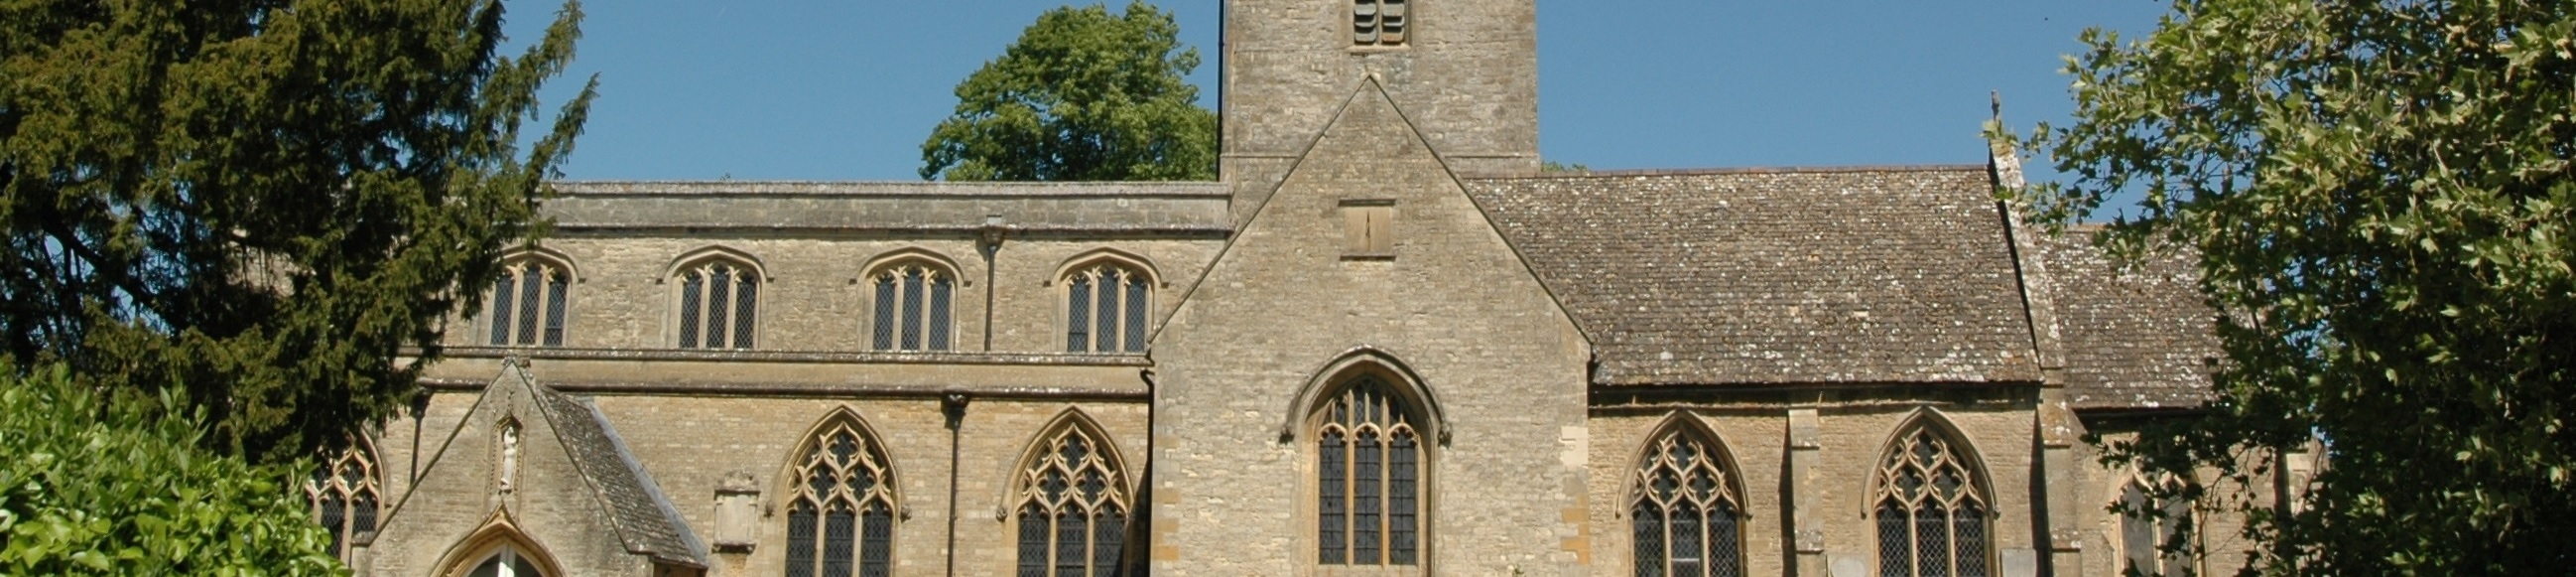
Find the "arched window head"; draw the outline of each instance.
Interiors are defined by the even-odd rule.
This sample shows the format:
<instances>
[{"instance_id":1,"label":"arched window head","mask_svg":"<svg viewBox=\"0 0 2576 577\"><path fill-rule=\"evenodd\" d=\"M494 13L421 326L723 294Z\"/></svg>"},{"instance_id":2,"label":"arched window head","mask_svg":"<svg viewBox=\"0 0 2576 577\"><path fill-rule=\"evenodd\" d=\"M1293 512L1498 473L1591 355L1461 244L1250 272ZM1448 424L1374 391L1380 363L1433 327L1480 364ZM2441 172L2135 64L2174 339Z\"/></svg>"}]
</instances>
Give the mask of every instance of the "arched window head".
<instances>
[{"instance_id":1,"label":"arched window head","mask_svg":"<svg viewBox=\"0 0 2576 577\"><path fill-rule=\"evenodd\" d=\"M1375 373L1362 373L1349 378L1338 391L1318 408L1312 438L1317 446L1318 562L1325 565L1417 565L1423 512L1419 487L1423 476L1422 437L1415 423L1420 420L1414 405Z\"/></svg>"},{"instance_id":2,"label":"arched window head","mask_svg":"<svg viewBox=\"0 0 2576 577\"><path fill-rule=\"evenodd\" d=\"M680 284L678 347L712 349L748 349L753 348L760 277L751 267L729 259L711 258L677 269L675 281Z\"/></svg>"},{"instance_id":3,"label":"arched window head","mask_svg":"<svg viewBox=\"0 0 2576 577\"><path fill-rule=\"evenodd\" d=\"M2154 576L2179 576L2196 574L2193 559L2197 556L2189 537L2196 520L2184 479L2169 473L2160 473L2150 478L2144 475L2134 476L2123 485L2120 502L2114 511L2121 516L2121 543L2123 551L2123 574Z\"/></svg>"},{"instance_id":4,"label":"arched window head","mask_svg":"<svg viewBox=\"0 0 2576 577\"><path fill-rule=\"evenodd\" d=\"M873 349L887 351L943 351L952 349L952 313L957 276L950 269L927 260L913 259L878 267L868 277L874 296Z\"/></svg>"},{"instance_id":5,"label":"arched window head","mask_svg":"<svg viewBox=\"0 0 2576 577\"><path fill-rule=\"evenodd\" d=\"M488 344L494 346L563 346L570 275L566 267L552 260L531 255L524 255L506 261L490 290L486 329Z\"/></svg>"},{"instance_id":6,"label":"arched window head","mask_svg":"<svg viewBox=\"0 0 2576 577\"><path fill-rule=\"evenodd\" d=\"M1960 577L1984 577L1991 575L1990 532L1992 509L1985 482L1969 447L1930 418L1919 418L1901 430L1882 457L1875 475L1872 513L1879 541L1879 575L1886 577L1945 576Z\"/></svg>"},{"instance_id":7,"label":"arched window head","mask_svg":"<svg viewBox=\"0 0 2576 577\"><path fill-rule=\"evenodd\" d=\"M544 577L534 558L521 553L517 548L505 546L478 564L468 573L468 577Z\"/></svg>"},{"instance_id":8,"label":"arched window head","mask_svg":"<svg viewBox=\"0 0 2576 577\"><path fill-rule=\"evenodd\" d=\"M1635 574L1639 577L1731 577L1743 574L1741 530L1744 510L1729 458L1713 439L1677 422L1649 441L1635 475L1634 499L1630 506Z\"/></svg>"},{"instance_id":9,"label":"arched window head","mask_svg":"<svg viewBox=\"0 0 2576 577\"><path fill-rule=\"evenodd\" d=\"M312 513L317 521L329 531L332 539L331 551L345 561L349 559L350 547L357 536L375 531L381 496L375 457L363 442L355 443L315 470L305 488Z\"/></svg>"},{"instance_id":10,"label":"arched window head","mask_svg":"<svg viewBox=\"0 0 2576 577\"><path fill-rule=\"evenodd\" d=\"M1110 261L1077 268L1067 275L1067 344L1070 352L1131 353L1144 351L1152 286L1147 275L1133 267Z\"/></svg>"},{"instance_id":11,"label":"arched window head","mask_svg":"<svg viewBox=\"0 0 2576 577\"><path fill-rule=\"evenodd\" d=\"M894 474L875 440L849 419L839 419L805 442L792 473L795 485L788 500L787 576L792 577L885 577L890 570L892 525L895 511Z\"/></svg>"},{"instance_id":12,"label":"arched window head","mask_svg":"<svg viewBox=\"0 0 2576 577\"><path fill-rule=\"evenodd\" d=\"M1105 440L1087 429L1069 423L1042 440L1039 449L1019 473L1016 512L1019 577L1114 577L1123 551L1128 513L1132 509L1123 475L1113 459Z\"/></svg>"}]
</instances>

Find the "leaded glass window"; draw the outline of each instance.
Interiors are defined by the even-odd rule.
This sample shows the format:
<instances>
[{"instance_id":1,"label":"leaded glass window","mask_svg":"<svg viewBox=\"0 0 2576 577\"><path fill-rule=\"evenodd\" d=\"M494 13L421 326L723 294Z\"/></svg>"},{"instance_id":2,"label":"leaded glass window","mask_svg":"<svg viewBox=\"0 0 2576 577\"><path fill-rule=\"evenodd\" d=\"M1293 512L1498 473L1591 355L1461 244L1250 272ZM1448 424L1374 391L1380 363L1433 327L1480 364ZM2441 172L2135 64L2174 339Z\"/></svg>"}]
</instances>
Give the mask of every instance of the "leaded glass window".
<instances>
[{"instance_id":1,"label":"leaded glass window","mask_svg":"<svg viewBox=\"0 0 2576 577\"><path fill-rule=\"evenodd\" d=\"M351 546L359 535L375 532L381 500L375 456L362 445L354 445L314 471L305 488L312 514L316 520L328 530L332 540L331 551L345 561L350 559Z\"/></svg>"},{"instance_id":2,"label":"leaded glass window","mask_svg":"<svg viewBox=\"0 0 2576 577\"><path fill-rule=\"evenodd\" d=\"M926 261L914 260L879 268L870 275L875 301L871 342L875 350L896 351L945 351L953 348L952 315L956 278L952 271Z\"/></svg>"},{"instance_id":3,"label":"leaded glass window","mask_svg":"<svg viewBox=\"0 0 2576 577\"><path fill-rule=\"evenodd\" d=\"M1408 0L1353 0L1353 40L1355 46L1399 46L1405 44L1407 27L1410 17Z\"/></svg>"},{"instance_id":4,"label":"leaded glass window","mask_svg":"<svg viewBox=\"0 0 2576 577\"><path fill-rule=\"evenodd\" d=\"M563 346L569 276L563 267L535 258L522 258L505 264L490 290L485 329L488 344L494 346Z\"/></svg>"},{"instance_id":5,"label":"leaded glass window","mask_svg":"<svg viewBox=\"0 0 2576 577\"><path fill-rule=\"evenodd\" d=\"M787 575L794 577L885 577L890 570L890 549L895 495L893 474L875 441L848 422L840 422L806 443L795 472L798 480L787 507L788 530Z\"/></svg>"},{"instance_id":6,"label":"leaded glass window","mask_svg":"<svg viewBox=\"0 0 2576 577\"><path fill-rule=\"evenodd\" d=\"M1985 577L1991 574L1989 534L1991 510L1983 481L1965 453L1965 447L1928 422L1916 422L1899 435L1882 460L1876 475L1873 515L1879 542L1879 574L1883 577Z\"/></svg>"},{"instance_id":7,"label":"leaded glass window","mask_svg":"<svg viewBox=\"0 0 2576 577\"><path fill-rule=\"evenodd\" d=\"M2193 560L2195 552L2190 541L2191 526L2196 520L2190 500L2184 496L2185 485L2177 476L2160 474L2161 482L2152 482L2144 478L2134 478L2123 486L2121 502L2116 512L2120 514L2124 575L2167 576L2186 576L2195 574Z\"/></svg>"},{"instance_id":8,"label":"leaded glass window","mask_svg":"<svg viewBox=\"0 0 2576 577\"><path fill-rule=\"evenodd\" d=\"M1742 574L1741 531L1744 507L1724 457L1712 443L1678 426L1652 440L1636 474L1635 498L1630 508L1632 527L1635 574L1641 577L1730 577Z\"/></svg>"},{"instance_id":9,"label":"leaded glass window","mask_svg":"<svg viewBox=\"0 0 2576 577\"><path fill-rule=\"evenodd\" d=\"M679 348L748 349L753 348L758 296L761 280L755 271L741 264L725 260L710 260L684 269L677 275L681 287Z\"/></svg>"},{"instance_id":10,"label":"leaded glass window","mask_svg":"<svg viewBox=\"0 0 2576 577\"><path fill-rule=\"evenodd\" d=\"M1081 427L1066 426L1042 444L1044 451L1020 473L1017 515L1018 577L1110 577L1117 574L1117 566L1123 552L1127 516L1132 509L1122 474L1111 459L1104 441Z\"/></svg>"},{"instance_id":11,"label":"leaded glass window","mask_svg":"<svg viewBox=\"0 0 2576 577\"><path fill-rule=\"evenodd\" d=\"M483 560L466 574L470 577L543 577L534 560L514 547L505 547Z\"/></svg>"},{"instance_id":12,"label":"leaded glass window","mask_svg":"<svg viewBox=\"0 0 2576 577\"><path fill-rule=\"evenodd\" d=\"M1127 353L1144 352L1152 286L1146 275L1126 266L1104 263L1077 270L1067 278L1067 350L1072 352Z\"/></svg>"},{"instance_id":13,"label":"leaded glass window","mask_svg":"<svg viewBox=\"0 0 2576 577\"><path fill-rule=\"evenodd\" d=\"M1330 565L1416 565L1419 556L1421 507L1419 483L1422 478L1421 436L1414 424L1416 417L1410 403L1381 378L1371 375L1354 379L1325 405L1313 439L1317 442L1319 563Z\"/></svg>"}]
</instances>

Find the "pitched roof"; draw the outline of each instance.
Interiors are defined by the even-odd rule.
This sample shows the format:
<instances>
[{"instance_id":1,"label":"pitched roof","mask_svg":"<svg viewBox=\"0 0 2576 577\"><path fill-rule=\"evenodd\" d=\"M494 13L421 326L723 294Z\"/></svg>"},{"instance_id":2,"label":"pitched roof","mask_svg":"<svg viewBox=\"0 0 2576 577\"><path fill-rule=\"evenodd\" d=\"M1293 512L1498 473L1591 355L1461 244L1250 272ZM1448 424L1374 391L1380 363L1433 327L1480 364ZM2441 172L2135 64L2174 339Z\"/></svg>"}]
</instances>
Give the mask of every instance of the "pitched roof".
<instances>
[{"instance_id":1,"label":"pitched roof","mask_svg":"<svg viewBox=\"0 0 2576 577\"><path fill-rule=\"evenodd\" d=\"M2223 355L2214 332L2215 313L2198 297L2196 264L2188 252L2170 251L2123 262L2110 257L2091 240L2096 227L2078 227L2057 235L2038 235L2039 245L2051 281L2068 366L2066 370L2069 404L2077 409L2195 407L2210 398L2211 361Z\"/></svg>"},{"instance_id":2,"label":"pitched roof","mask_svg":"<svg viewBox=\"0 0 2576 577\"><path fill-rule=\"evenodd\" d=\"M1602 385L2037 381L2039 376L2003 220L1982 165L1835 169L1789 169L1469 179L1466 187L1561 300L1593 342L1598 364L1592 380Z\"/></svg>"},{"instance_id":3,"label":"pitched roof","mask_svg":"<svg viewBox=\"0 0 2576 577\"><path fill-rule=\"evenodd\" d=\"M535 402L545 414L577 469L593 489L623 545L629 552L648 555L658 560L705 566L705 547L688 528L686 522L630 452L601 413L587 403L538 384Z\"/></svg>"}]
</instances>

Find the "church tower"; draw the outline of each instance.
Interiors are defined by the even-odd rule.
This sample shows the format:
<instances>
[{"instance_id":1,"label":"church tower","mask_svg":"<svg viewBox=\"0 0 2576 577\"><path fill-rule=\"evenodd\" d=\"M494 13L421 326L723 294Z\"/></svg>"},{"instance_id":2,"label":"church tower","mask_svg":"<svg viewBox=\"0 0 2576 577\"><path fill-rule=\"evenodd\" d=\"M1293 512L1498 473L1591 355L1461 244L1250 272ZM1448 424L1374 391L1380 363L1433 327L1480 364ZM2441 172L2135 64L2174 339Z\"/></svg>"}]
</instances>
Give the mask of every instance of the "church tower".
<instances>
[{"instance_id":1,"label":"church tower","mask_svg":"<svg viewBox=\"0 0 2576 577\"><path fill-rule=\"evenodd\" d=\"M1269 194L1363 82L1372 78L1384 87L1407 121L1426 137L1437 154L1462 176L1536 172L1538 165L1535 0L1227 0L1222 47L1222 178L1234 186L1238 224Z\"/></svg>"}]
</instances>

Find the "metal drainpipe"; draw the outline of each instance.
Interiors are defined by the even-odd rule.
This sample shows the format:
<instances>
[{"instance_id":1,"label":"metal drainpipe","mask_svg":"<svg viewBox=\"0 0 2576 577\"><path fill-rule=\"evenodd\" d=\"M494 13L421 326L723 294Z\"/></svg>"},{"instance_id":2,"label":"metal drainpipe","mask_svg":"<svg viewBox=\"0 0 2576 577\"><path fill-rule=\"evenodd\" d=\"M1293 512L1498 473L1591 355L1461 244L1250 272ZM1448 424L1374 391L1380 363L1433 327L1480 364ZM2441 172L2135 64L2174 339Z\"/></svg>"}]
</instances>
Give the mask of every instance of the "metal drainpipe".
<instances>
[{"instance_id":1,"label":"metal drainpipe","mask_svg":"<svg viewBox=\"0 0 2576 577\"><path fill-rule=\"evenodd\" d=\"M959 486L960 442L962 423L968 401L967 394L960 392L947 392L942 397L942 410L951 431L950 472L948 498L946 550L946 574L950 577L956 576L957 539Z\"/></svg>"},{"instance_id":2,"label":"metal drainpipe","mask_svg":"<svg viewBox=\"0 0 2576 577\"><path fill-rule=\"evenodd\" d=\"M995 267L996 257L1006 235L1007 229L1004 218L1001 214L989 214L979 232L979 251L984 258L987 277L985 285L985 298L983 318L983 350L989 352L993 350L994 307L997 288L995 284L996 274Z\"/></svg>"}]
</instances>

